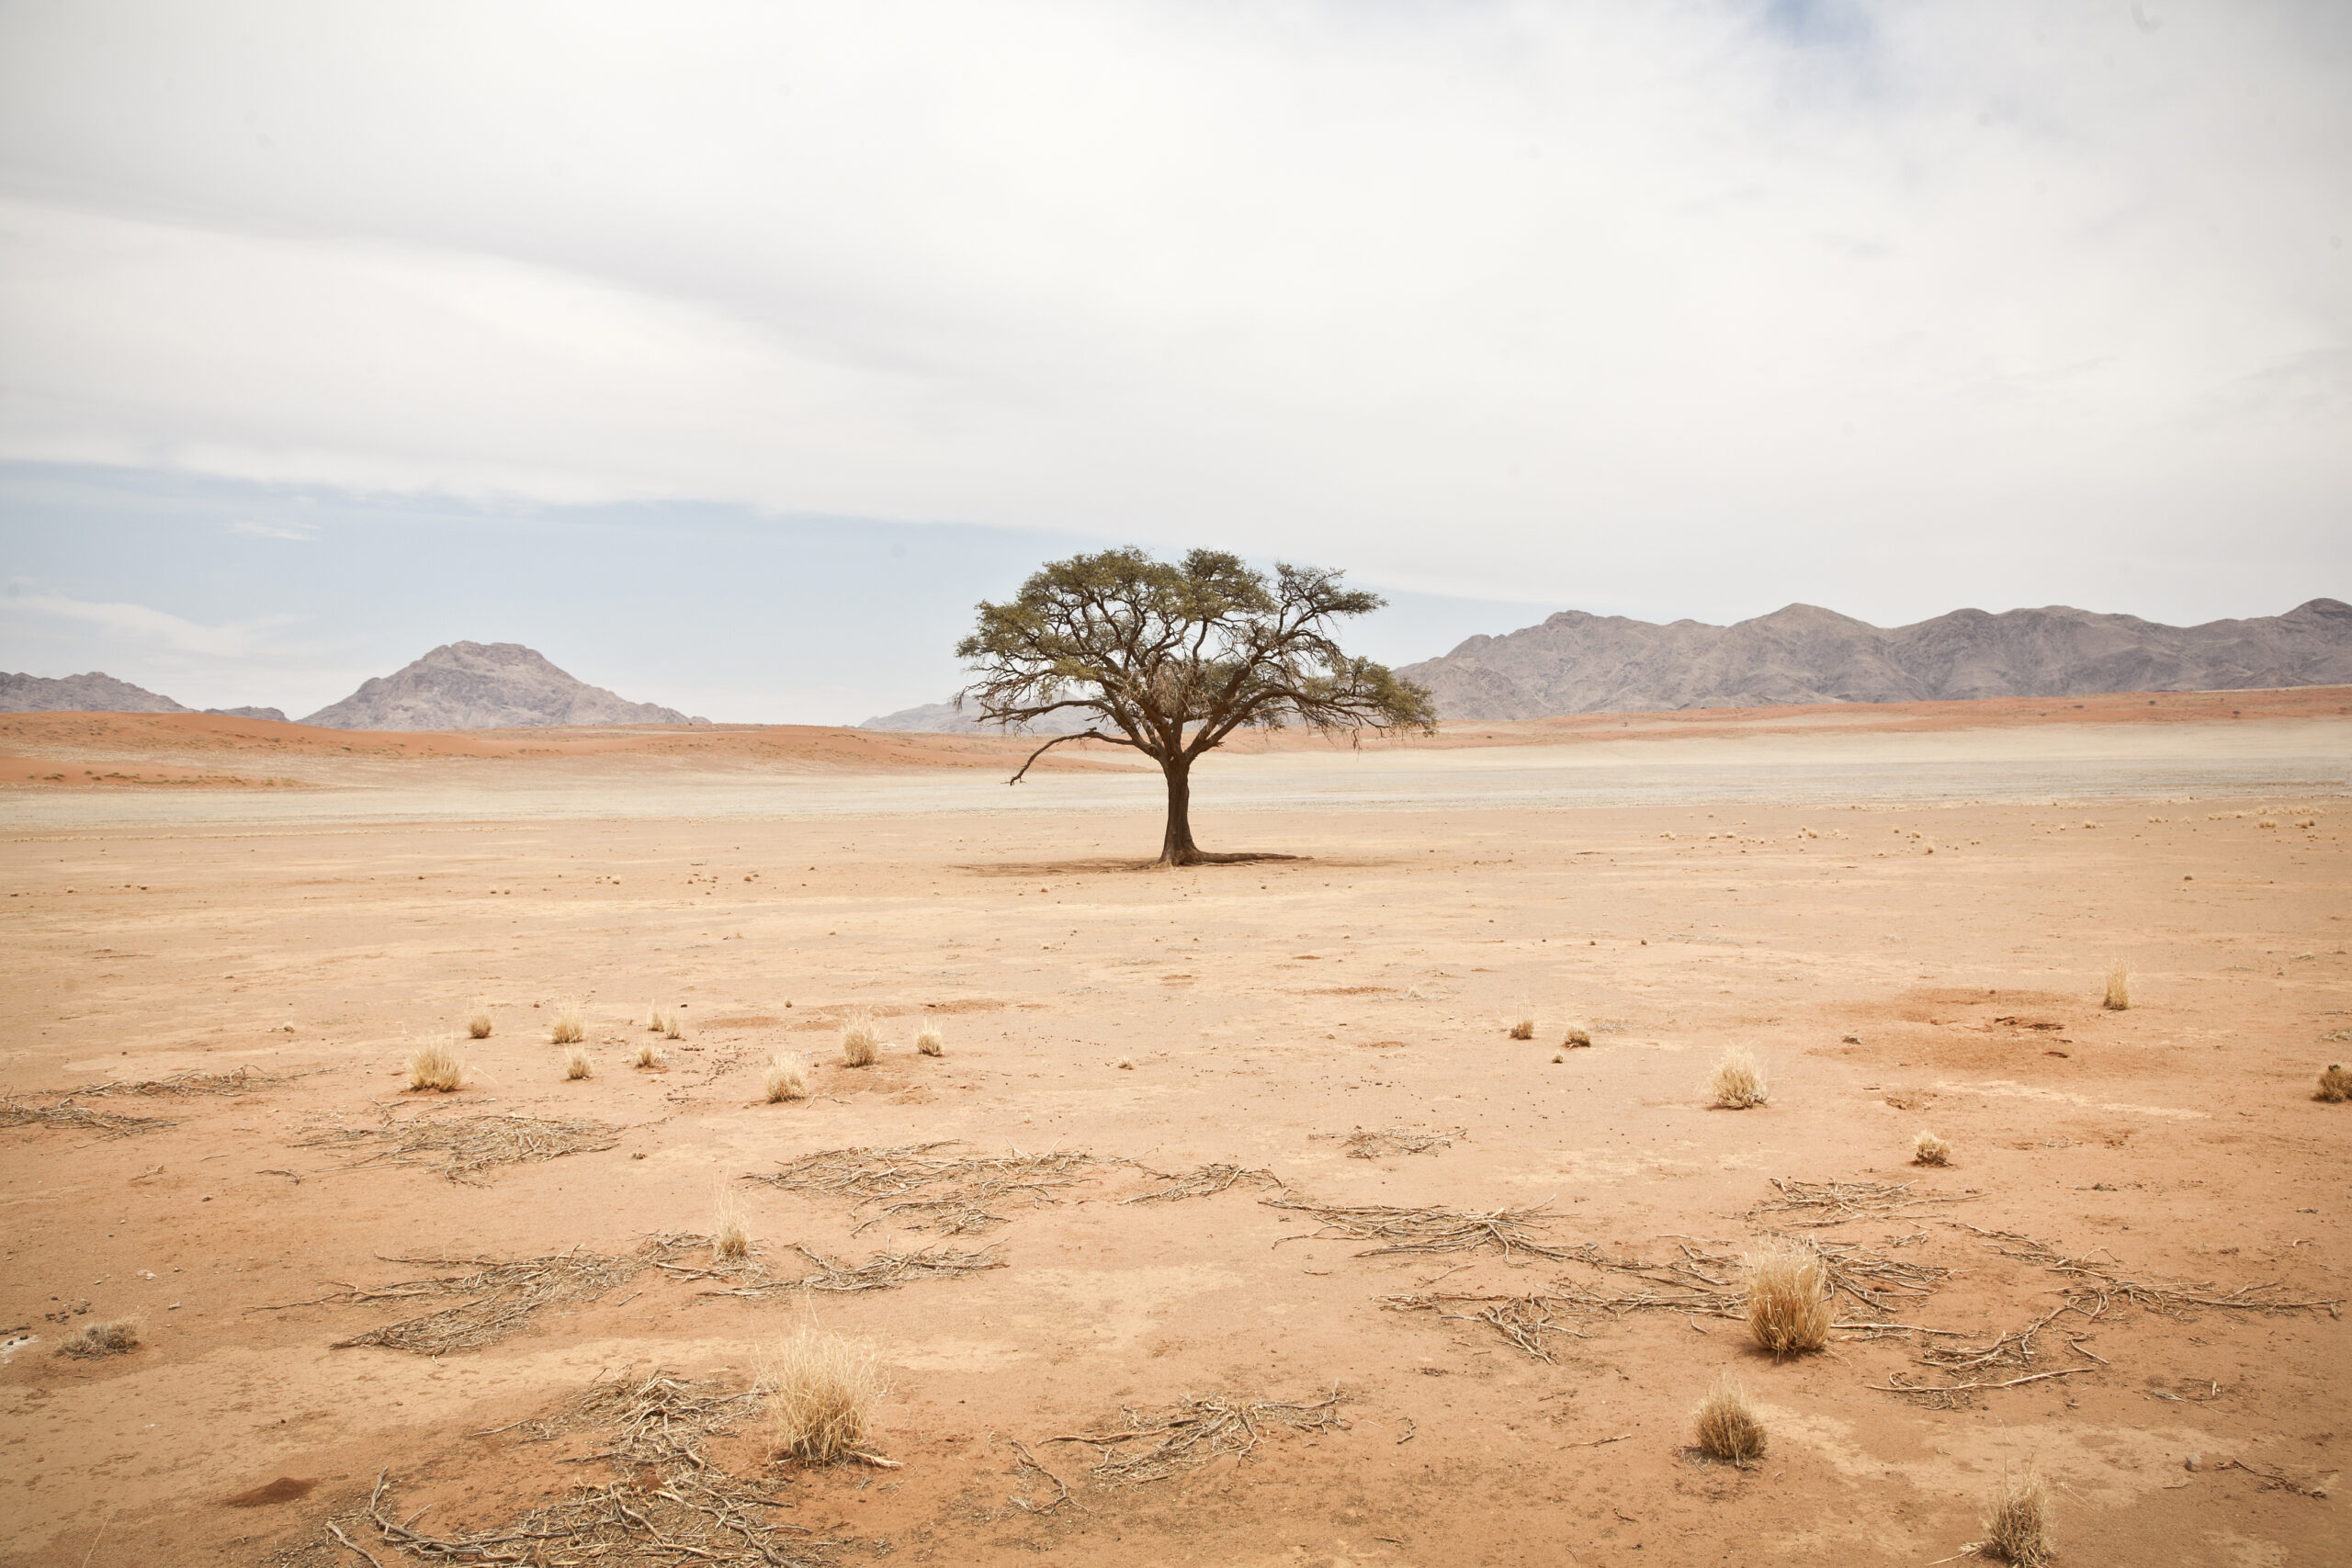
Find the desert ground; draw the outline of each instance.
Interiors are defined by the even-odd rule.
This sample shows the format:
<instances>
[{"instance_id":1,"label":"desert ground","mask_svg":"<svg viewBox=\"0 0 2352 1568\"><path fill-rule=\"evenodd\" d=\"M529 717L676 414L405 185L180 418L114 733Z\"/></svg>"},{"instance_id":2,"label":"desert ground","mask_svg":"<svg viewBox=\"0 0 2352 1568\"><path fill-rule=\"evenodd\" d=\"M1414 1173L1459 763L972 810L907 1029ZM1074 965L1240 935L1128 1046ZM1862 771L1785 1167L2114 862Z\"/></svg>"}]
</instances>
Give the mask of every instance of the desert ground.
<instances>
[{"instance_id":1,"label":"desert ground","mask_svg":"<svg viewBox=\"0 0 2352 1568\"><path fill-rule=\"evenodd\" d=\"M2348 1105L2313 1099L2319 1069L2352 1055L2351 693L2340 690L1582 718L1452 728L1434 743L1255 739L1201 764L1193 823L1204 846L1297 859L1157 871L1158 780L1103 749L1065 748L1013 791L1020 740L775 728L380 737L189 716L11 715L0 720L9 1031L1 1056L0 1561L11 1565L763 1562L1428 1564L1922 1563L1962 1560L2004 1474L2046 1476L2060 1562L2269 1568L2352 1558ZM777 1461L755 1381L773 1347L810 1326L869 1345L888 1382L863 1462ZM1781 1235L1819 1248L1838 1287L1827 1347L1773 1358L1742 1321L1740 1258ZM1770 1447L1744 1468L1693 1450L1692 1408L1726 1374L1745 1385ZM1770 1094L1747 1110L1711 1105L1708 1075L1728 1047L1752 1053ZM405 1089L410 1054L454 1039L466 1065L456 1093ZM781 1051L812 1062L807 1098L768 1102L763 1065ZM841 1065L843 1025L866 1010L886 1042L874 1066ZM569 1080L550 1026L573 1003L593 1075ZM135 1348L62 1354L89 1325L129 1319ZM726 1205L747 1224L748 1257L714 1256ZM1948 1166L1910 1163L1921 1130L1949 1142Z\"/></svg>"}]
</instances>

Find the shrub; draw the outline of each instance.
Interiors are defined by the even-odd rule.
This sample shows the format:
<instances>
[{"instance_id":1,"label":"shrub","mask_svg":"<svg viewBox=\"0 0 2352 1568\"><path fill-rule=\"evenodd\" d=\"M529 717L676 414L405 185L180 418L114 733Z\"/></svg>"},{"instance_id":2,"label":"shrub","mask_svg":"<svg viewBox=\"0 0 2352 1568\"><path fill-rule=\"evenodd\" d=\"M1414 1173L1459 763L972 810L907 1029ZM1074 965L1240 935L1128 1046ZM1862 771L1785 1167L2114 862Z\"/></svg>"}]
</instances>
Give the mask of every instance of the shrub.
<instances>
[{"instance_id":1,"label":"shrub","mask_svg":"<svg viewBox=\"0 0 2352 1568\"><path fill-rule=\"evenodd\" d=\"M1942 1167L1948 1165L1950 1149L1946 1141L1928 1131L1923 1130L1915 1136L1913 1146L1913 1163L1923 1166Z\"/></svg>"},{"instance_id":2,"label":"shrub","mask_svg":"<svg viewBox=\"0 0 2352 1568\"><path fill-rule=\"evenodd\" d=\"M1744 1048L1733 1047L1726 1051L1711 1076L1708 1085L1715 1104L1733 1109L1746 1109L1764 1103L1769 1097L1769 1089L1749 1054Z\"/></svg>"},{"instance_id":3,"label":"shrub","mask_svg":"<svg viewBox=\"0 0 2352 1568\"><path fill-rule=\"evenodd\" d=\"M2352 1073L2339 1064L2330 1064L2319 1076L2314 1098L2324 1102L2341 1103L2352 1098Z\"/></svg>"},{"instance_id":4,"label":"shrub","mask_svg":"<svg viewBox=\"0 0 2352 1568\"><path fill-rule=\"evenodd\" d=\"M1694 1414L1696 1445L1712 1459L1744 1466L1761 1458L1767 1449L1767 1433L1747 1401L1744 1390L1737 1382L1725 1378L1714 1382Z\"/></svg>"},{"instance_id":5,"label":"shrub","mask_svg":"<svg viewBox=\"0 0 2352 1568\"><path fill-rule=\"evenodd\" d=\"M944 1038L940 1030L934 1025L925 1025L915 1036L915 1048L922 1055L938 1058L944 1055Z\"/></svg>"},{"instance_id":6,"label":"shrub","mask_svg":"<svg viewBox=\"0 0 2352 1568\"><path fill-rule=\"evenodd\" d=\"M2049 1494L2047 1484L2038 1472L2030 1468L2021 1478L2013 1479L2005 1468L2000 1485L1995 1494L1992 1511L1982 1523L1986 1536L1980 1548L1984 1556L2022 1568L2040 1568L2052 1560L2054 1549L2048 1528Z\"/></svg>"},{"instance_id":7,"label":"shrub","mask_svg":"<svg viewBox=\"0 0 2352 1568\"><path fill-rule=\"evenodd\" d=\"M1752 1335L1760 1347L1776 1355L1820 1349L1826 1344L1832 1320L1832 1304L1826 1269L1818 1252L1802 1244L1775 1240L1746 1258L1746 1317Z\"/></svg>"},{"instance_id":8,"label":"shrub","mask_svg":"<svg viewBox=\"0 0 2352 1568\"><path fill-rule=\"evenodd\" d=\"M750 1242L747 1222L738 1194L722 1183L715 1193L715 1221L710 1247L715 1260L738 1260L748 1256Z\"/></svg>"},{"instance_id":9,"label":"shrub","mask_svg":"<svg viewBox=\"0 0 2352 1568\"><path fill-rule=\"evenodd\" d=\"M467 1032L471 1039L480 1040L489 1038L492 1032L492 1020L486 1009L478 1008L469 1017L467 1023Z\"/></svg>"},{"instance_id":10,"label":"shrub","mask_svg":"<svg viewBox=\"0 0 2352 1568\"><path fill-rule=\"evenodd\" d=\"M861 1012L852 1016L845 1027L842 1038L842 1049L844 1064L856 1068L873 1065L878 1057L880 1043L871 1014Z\"/></svg>"},{"instance_id":11,"label":"shrub","mask_svg":"<svg viewBox=\"0 0 2352 1568\"><path fill-rule=\"evenodd\" d=\"M816 1465L859 1455L867 1439L875 1405L887 1391L875 1356L867 1348L804 1325L788 1339L771 1348L762 1359L761 1383L767 1396L778 1449L786 1455Z\"/></svg>"},{"instance_id":12,"label":"shrub","mask_svg":"<svg viewBox=\"0 0 2352 1568\"><path fill-rule=\"evenodd\" d=\"M2128 969L2119 963L2108 971L2103 1006L2109 1010L2124 1010L2130 1008Z\"/></svg>"},{"instance_id":13,"label":"shrub","mask_svg":"<svg viewBox=\"0 0 2352 1568\"><path fill-rule=\"evenodd\" d=\"M1564 1047L1572 1048L1589 1048L1592 1044L1591 1036L1585 1028L1572 1026L1567 1032L1564 1041Z\"/></svg>"},{"instance_id":14,"label":"shrub","mask_svg":"<svg viewBox=\"0 0 2352 1568\"><path fill-rule=\"evenodd\" d=\"M771 1103L805 1098L808 1094L807 1066L798 1055L786 1054L770 1057L764 1077L765 1099Z\"/></svg>"},{"instance_id":15,"label":"shrub","mask_svg":"<svg viewBox=\"0 0 2352 1568\"><path fill-rule=\"evenodd\" d=\"M568 1080L578 1080L591 1077L593 1071L593 1063L583 1048L574 1044L567 1050L564 1060L565 1077Z\"/></svg>"},{"instance_id":16,"label":"shrub","mask_svg":"<svg viewBox=\"0 0 2352 1568\"><path fill-rule=\"evenodd\" d=\"M579 1002L571 1001L560 1005L550 1026L551 1043L561 1044L578 1043L584 1040L585 1027L584 1010Z\"/></svg>"},{"instance_id":17,"label":"shrub","mask_svg":"<svg viewBox=\"0 0 2352 1568\"><path fill-rule=\"evenodd\" d=\"M1509 1038L1521 1041L1533 1039L1535 1021L1532 1013L1523 1009L1510 1021L1508 1032Z\"/></svg>"},{"instance_id":18,"label":"shrub","mask_svg":"<svg viewBox=\"0 0 2352 1568\"><path fill-rule=\"evenodd\" d=\"M126 1352L141 1344L138 1321L134 1318L90 1323L59 1344L59 1353L78 1358L92 1358Z\"/></svg>"},{"instance_id":19,"label":"shrub","mask_svg":"<svg viewBox=\"0 0 2352 1568\"><path fill-rule=\"evenodd\" d=\"M407 1064L407 1085L410 1089L430 1089L452 1093L460 1087L465 1066L453 1043L436 1043L423 1047L411 1055Z\"/></svg>"}]
</instances>

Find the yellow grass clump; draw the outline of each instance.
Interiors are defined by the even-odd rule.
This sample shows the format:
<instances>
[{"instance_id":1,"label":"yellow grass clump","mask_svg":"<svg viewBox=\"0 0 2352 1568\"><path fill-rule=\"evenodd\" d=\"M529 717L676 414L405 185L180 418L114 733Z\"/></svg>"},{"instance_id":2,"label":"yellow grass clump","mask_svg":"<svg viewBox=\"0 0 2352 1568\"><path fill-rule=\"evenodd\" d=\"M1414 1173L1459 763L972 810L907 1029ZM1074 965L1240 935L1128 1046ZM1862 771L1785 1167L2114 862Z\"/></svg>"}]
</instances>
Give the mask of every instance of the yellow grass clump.
<instances>
[{"instance_id":1,"label":"yellow grass clump","mask_svg":"<svg viewBox=\"0 0 2352 1568\"><path fill-rule=\"evenodd\" d=\"M560 1007L550 1026L550 1041L556 1044L570 1044L584 1041L585 1026L584 1009L577 1002L566 1002Z\"/></svg>"},{"instance_id":2,"label":"yellow grass clump","mask_svg":"<svg viewBox=\"0 0 2352 1568\"><path fill-rule=\"evenodd\" d=\"M2324 1102L2341 1103L2352 1098L2352 1072L2338 1064L2331 1064L2319 1075L2317 1086L2313 1098Z\"/></svg>"},{"instance_id":3,"label":"yellow grass clump","mask_svg":"<svg viewBox=\"0 0 2352 1568\"><path fill-rule=\"evenodd\" d=\"M1735 1381L1725 1378L1717 1380L1693 1415L1697 1446L1711 1458L1741 1466L1754 1462L1764 1455L1768 1439L1766 1430L1747 1403L1744 1389Z\"/></svg>"},{"instance_id":4,"label":"yellow grass clump","mask_svg":"<svg viewBox=\"0 0 2352 1568\"><path fill-rule=\"evenodd\" d=\"M1949 1163L1950 1148L1948 1143L1929 1131L1923 1130L1915 1136L1913 1146L1913 1163L1923 1166L1942 1167Z\"/></svg>"},{"instance_id":5,"label":"yellow grass clump","mask_svg":"<svg viewBox=\"0 0 2352 1568\"><path fill-rule=\"evenodd\" d=\"M489 1038L492 1032L492 1020L486 1008L478 1007L467 1020L467 1032L471 1039L480 1040Z\"/></svg>"},{"instance_id":6,"label":"yellow grass clump","mask_svg":"<svg viewBox=\"0 0 2352 1568\"><path fill-rule=\"evenodd\" d=\"M683 1039L683 1017L679 1011L673 1011L664 1015L662 1032L667 1039L673 1040Z\"/></svg>"},{"instance_id":7,"label":"yellow grass clump","mask_svg":"<svg viewBox=\"0 0 2352 1568\"><path fill-rule=\"evenodd\" d=\"M1521 1041L1532 1040L1534 1033L1535 1021L1531 1010L1522 1008L1511 1018L1508 1032L1509 1038Z\"/></svg>"},{"instance_id":8,"label":"yellow grass clump","mask_svg":"<svg viewBox=\"0 0 2352 1568\"><path fill-rule=\"evenodd\" d=\"M2118 963L2108 971L2103 1006L2109 1010L2127 1010L2130 1006L2128 968Z\"/></svg>"},{"instance_id":9,"label":"yellow grass clump","mask_svg":"<svg viewBox=\"0 0 2352 1568\"><path fill-rule=\"evenodd\" d=\"M575 1045L567 1050L564 1060L564 1075L567 1080L578 1080L589 1078L594 1071L591 1059L582 1047Z\"/></svg>"},{"instance_id":10,"label":"yellow grass clump","mask_svg":"<svg viewBox=\"0 0 2352 1568\"><path fill-rule=\"evenodd\" d=\"M803 1324L791 1337L768 1349L761 1358L760 1372L780 1452L811 1464L828 1463L844 1458L873 1458L865 1451L876 1405L887 1391L876 1357L866 1347Z\"/></svg>"},{"instance_id":11,"label":"yellow grass clump","mask_svg":"<svg viewBox=\"0 0 2352 1568\"><path fill-rule=\"evenodd\" d=\"M644 1027L650 1032L658 1033L665 1032L668 1026L666 1016L657 1003L650 1006Z\"/></svg>"},{"instance_id":12,"label":"yellow grass clump","mask_svg":"<svg viewBox=\"0 0 2352 1568\"><path fill-rule=\"evenodd\" d=\"M805 1098L808 1093L807 1065L797 1055L783 1054L770 1057L767 1064L764 1077L765 1099L771 1103Z\"/></svg>"},{"instance_id":13,"label":"yellow grass clump","mask_svg":"<svg viewBox=\"0 0 2352 1568\"><path fill-rule=\"evenodd\" d=\"M1799 1243L1773 1241L1746 1258L1746 1318L1752 1335L1760 1347L1776 1355L1820 1349L1826 1344L1832 1322L1832 1303L1826 1269L1818 1252Z\"/></svg>"},{"instance_id":14,"label":"yellow grass clump","mask_svg":"<svg viewBox=\"0 0 2352 1568\"><path fill-rule=\"evenodd\" d=\"M1732 1047L1726 1051L1710 1076L1708 1087L1715 1104L1733 1109L1746 1109L1764 1103L1769 1097L1769 1089L1748 1052L1743 1048Z\"/></svg>"},{"instance_id":15,"label":"yellow grass clump","mask_svg":"<svg viewBox=\"0 0 2352 1568\"><path fill-rule=\"evenodd\" d=\"M915 1047L922 1055L940 1058L944 1054L944 1036L938 1027L927 1024L921 1029L915 1038Z\"/></svg>"},{"instance_id":16,"label":"yellow grass clump","mask_svg":"<svg viewBox=\"0 0 2352 1568\"><path fill-rule=\"evenodd\" d=\"M2041 1568L2053 1560L2054 1550L2048 1526L2049 1489L2040 1472L2030 1468L2021 1478L2012 1478L2005 1468L2001 1483L1994 1495L1992 1510L1982 1522L1986 1535L1979 1549L1983 1556L2020 1568Z\"/></svg>"},{"instance_id":17,"label":"yellow grass clump","mask_svg":"<svg viewBox=\"0 0 2352 1568\"><path fill-rule=\"evenodd\" d=\"M748 1225L740 1199L734 1190L722 1183L715 1191L715 1220L711 1241L713 1258L723 1261L740 1259L748 1256L750 1247Z\"/></svg>"},{"instance_id":18,"label":"yellow grass clump","mask_svg":"<svg viewBox=\"0 0 2352 1568\"><path fill-rule=\"evenodd\" d=\"M464 1064L453 1043L436 1043L423 1047L411 1055L407 1064L407 1085L410 1089L432 1089L446 1093L457 1090L462 1082Z\"/></svg>"},{"instance_id":19,"label":"yellow grass clump","mask_svg":"<svg viewBox=\"0 0 2352 1568\"><path fill-rule=\"evenodd\" d=\"M844 1064L856 1068L873 1065L878 1056L881 1043L871 1014L861 1012L852 1016L842 1033L842 1048Z\"/></svg>"},{"instance_id":20,"label":"yellow grass clump","mask_svg":"<svg viewBox=\"0 0 2352 1568\"><path fill-rule=\"evenodd\" d=\"M1571 1027L1566 1032L1563 1043L1566 1048L1589 1048L1592 1044L1591 1036L1588 1031L1581 1027Z\"/></svg>"},{"instance_id":21,"label":"yellow grass clump","mask_svg":"<svg viewBox=\"0 0 2352 1568\"><path fill-rule=\"evenodd\" d=\"M62 1342L58 1348L61 1354L80 1358L90 1358L121 1353L136 1348L141 1343L137 1318L90 1323Z\"/></svg>"},{"instance_id":22,"label":"yellow grass clump","mask_svg":"<svg viewBox=\"0 0 2352 1568\"><path fill-rule=\"evenodd\" d=\"M658 1046L650 1043L645 1043L637 1047L632 1059L632 1066L644 1069L664 1069L668 1065L666 1054Z\"/></svg>"}]
</instances>

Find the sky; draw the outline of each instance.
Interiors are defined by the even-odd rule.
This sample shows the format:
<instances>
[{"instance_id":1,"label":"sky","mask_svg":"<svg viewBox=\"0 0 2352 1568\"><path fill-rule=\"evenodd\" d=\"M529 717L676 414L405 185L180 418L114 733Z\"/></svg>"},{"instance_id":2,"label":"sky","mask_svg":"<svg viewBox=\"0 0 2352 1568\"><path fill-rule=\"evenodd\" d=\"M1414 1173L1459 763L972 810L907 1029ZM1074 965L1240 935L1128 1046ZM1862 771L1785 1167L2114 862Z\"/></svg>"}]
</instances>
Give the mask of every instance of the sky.
<instances>
[{"instance_id":1,"label":"sky","mask_svg":"<svg viewBox=\"0 0 2352 1568\"><path fill-rule=\"evenodd\" d=\"M2352 9L2335 0L1900 5L1679 0L1649 6L1346 0L933 4L0 3L0 667L55 676L96 668L197 705L317 708L446 640L524 640L595 684L720 719L843 722L947 694L971 609L1051 557L1125 543L1338 566L1393 601L1357 632L1363 651L1399 663L1564 610L1727 622L1805 601L1889 626L1949 611L2064 603L2180 623L2276 612L2352 586Z\"/></svg>"}]
</instances>

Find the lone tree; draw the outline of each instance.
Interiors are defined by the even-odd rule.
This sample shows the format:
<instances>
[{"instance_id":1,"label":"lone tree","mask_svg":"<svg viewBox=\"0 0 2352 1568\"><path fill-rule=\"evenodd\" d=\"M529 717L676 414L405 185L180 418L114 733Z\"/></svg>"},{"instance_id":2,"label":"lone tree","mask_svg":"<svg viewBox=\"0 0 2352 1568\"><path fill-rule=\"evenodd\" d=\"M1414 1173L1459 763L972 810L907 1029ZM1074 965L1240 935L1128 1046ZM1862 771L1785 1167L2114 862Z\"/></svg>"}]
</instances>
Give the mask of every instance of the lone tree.
<instances>
[{"instance_id":1,"label":"lone tree","mask_svg":"<svg viewBox=\"0 0 2352 1568\"><path fill-rule=\"evenodd\" d=\"M1089 728L1046 741L1008 782L1017 784L1043 752L1066 740L1090 739L1135 749L1159 762L1169 793L1161 865L1181 865L1261 858L1204 853L1193 842L1189 821L1189 774L1193 762L1241 728L1278 728L1294 720L1320 731L1411 728L1435 733L1430 694L1375 662L1346 654L1334 639L1334 622L1382 607L1378 595L1341 586L1341 572L1277 564L1272 580L1231 554L1194 549L1174 565L1128 547L1048 563L1033 574L1010 604L980 604L977 628L956 647L976 679L956 699L977 706L983 722L1022 726L1067 710L1091 718Z\"/></svg>"}]
</instances>

